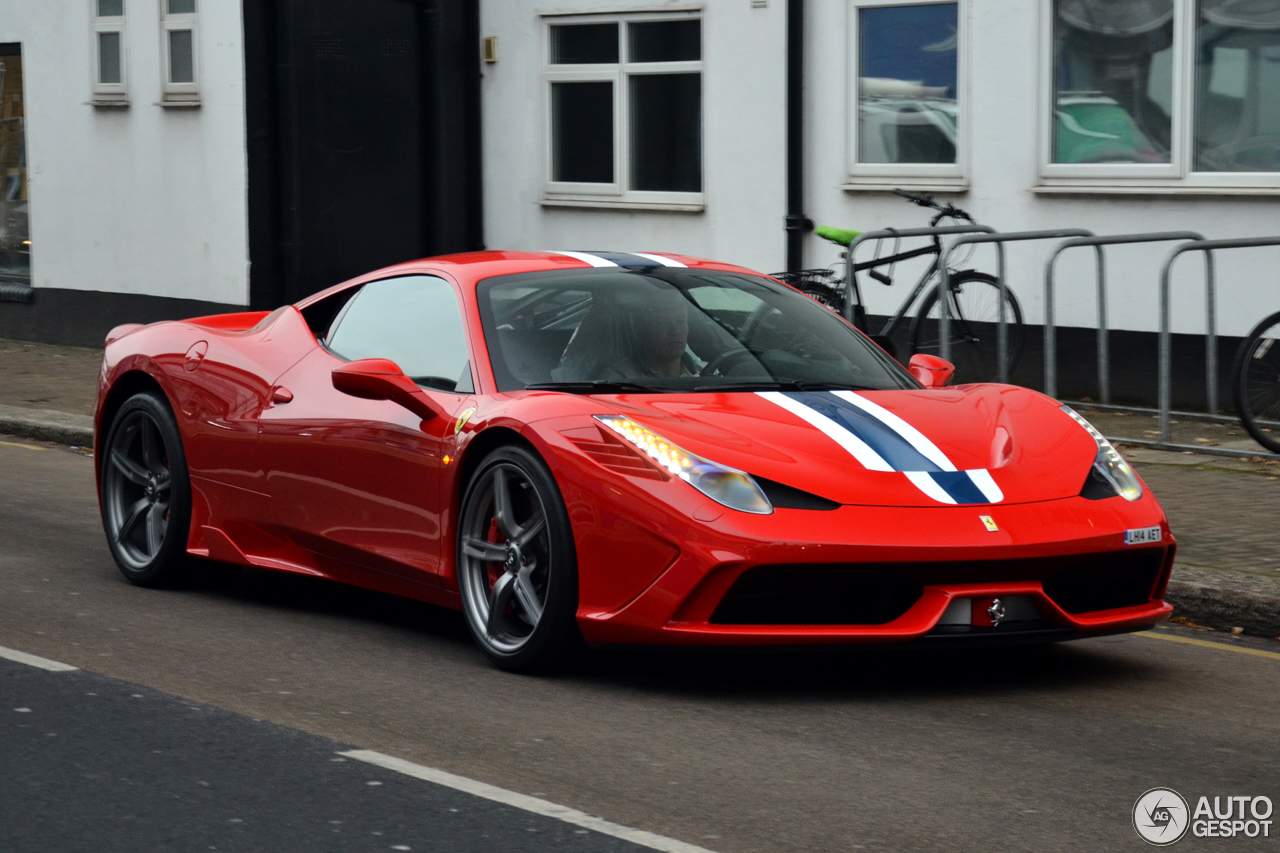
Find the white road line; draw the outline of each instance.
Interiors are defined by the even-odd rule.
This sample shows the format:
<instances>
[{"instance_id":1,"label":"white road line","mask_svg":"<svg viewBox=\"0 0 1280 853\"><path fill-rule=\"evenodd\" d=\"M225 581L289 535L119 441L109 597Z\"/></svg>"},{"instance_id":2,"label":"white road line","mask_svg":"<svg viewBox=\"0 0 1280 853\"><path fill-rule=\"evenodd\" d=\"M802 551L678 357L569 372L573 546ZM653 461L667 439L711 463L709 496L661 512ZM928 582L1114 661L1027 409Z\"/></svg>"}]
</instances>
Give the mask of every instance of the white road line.
<instances>
[{"instance_id":1,"label":"white road line","mask_svg":"<svg viewBox=\"0 0 1280 853\"><path fill-rule=\"evenodd\" d=\"M77 671L78 667L8 648L0 647L0 658L54 672L60 672Z\"/></svg>"},{"instance_id":2,"label":"white road line","mask_svg":"<svg viewBox=\"0 0 1280 853\"><path fill-rule=\"evenodd\" d=\"M514 792L474 780L369 750L352 750L338 754L357 760L537 814L542 815L666 853L711 853L708 849L645 831L622 826L555 803Z\"/></svg>"}]
</instances>

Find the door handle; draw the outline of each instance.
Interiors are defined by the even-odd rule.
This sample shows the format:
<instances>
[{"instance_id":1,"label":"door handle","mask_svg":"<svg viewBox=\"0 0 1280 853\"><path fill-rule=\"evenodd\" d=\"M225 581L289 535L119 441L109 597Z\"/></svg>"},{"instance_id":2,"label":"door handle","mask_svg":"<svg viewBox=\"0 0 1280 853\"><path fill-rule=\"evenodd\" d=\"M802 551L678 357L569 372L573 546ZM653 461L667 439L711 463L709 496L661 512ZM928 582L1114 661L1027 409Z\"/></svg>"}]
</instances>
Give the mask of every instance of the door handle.
<instances>
[{"instance_id":1,"label":"door handle","mask_svg":"<svg viewBox=\"0 0 1280 853\"><path fill-rule=\"evenodd\" d=\"M271 400L272 404L282 404L289 403L293 398L293 394L286 388L279 386L272 389Z\"/></svg>"}]
</instances>

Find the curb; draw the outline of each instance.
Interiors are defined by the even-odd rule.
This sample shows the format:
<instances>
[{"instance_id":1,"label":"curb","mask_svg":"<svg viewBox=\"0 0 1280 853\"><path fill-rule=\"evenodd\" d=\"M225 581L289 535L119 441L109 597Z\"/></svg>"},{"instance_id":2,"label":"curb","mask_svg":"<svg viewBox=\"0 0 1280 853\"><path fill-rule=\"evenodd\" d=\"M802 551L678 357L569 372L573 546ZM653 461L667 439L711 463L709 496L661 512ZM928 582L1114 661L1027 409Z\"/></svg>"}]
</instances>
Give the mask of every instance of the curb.
<instances>
[{"instance_id":1,"label":"curb","mask_svg":"<svg viewBox=\"0 0 1280 853\"><path fill-rule=\"evenodd\" d=\"M56 411L30 409L0 404L0 433L88 448L93 448L93 417L70 414Z\"/></svg>"},{"instance_id":2,"label":"curb","mask_svg":"<svg viewBox=\"0 0 1280 853\"><path fill-rule=\"evenodd\" d=\"M1199 624L1213 628L1227 630L1241 627L1245 633L1272 638L1280 638L1280 599L1242 591L1217 588L1201 584L1178 581L1169 581L1165 599L1175 607L1175 616L1185 616Z\"/></svg>"}]
</instances>

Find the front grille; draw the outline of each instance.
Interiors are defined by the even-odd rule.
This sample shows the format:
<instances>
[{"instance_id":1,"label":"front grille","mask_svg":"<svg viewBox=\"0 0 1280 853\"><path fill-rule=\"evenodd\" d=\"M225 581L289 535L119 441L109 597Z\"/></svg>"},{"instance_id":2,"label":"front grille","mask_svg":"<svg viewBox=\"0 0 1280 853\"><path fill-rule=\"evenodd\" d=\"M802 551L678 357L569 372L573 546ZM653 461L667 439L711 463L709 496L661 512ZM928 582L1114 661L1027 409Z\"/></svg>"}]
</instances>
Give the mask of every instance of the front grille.
<instances>
[{"instance_id":1,"label":"front grille","mask_svg":"<svg viewBox=\"0 0 1280 853\"><path fill-rule=\"evenodd\" d=\"M1076 614L1147 604L1163 565L1166 551L1162 546L1101 553L997 560L838 564L795 564L756 566L743 573L725 594L711 617L711 623L766 625L881 625L901 617L919 598L925 586L960 584L1041 581L1047 595L1066 612Z\"/></svg>"}]
</instances>

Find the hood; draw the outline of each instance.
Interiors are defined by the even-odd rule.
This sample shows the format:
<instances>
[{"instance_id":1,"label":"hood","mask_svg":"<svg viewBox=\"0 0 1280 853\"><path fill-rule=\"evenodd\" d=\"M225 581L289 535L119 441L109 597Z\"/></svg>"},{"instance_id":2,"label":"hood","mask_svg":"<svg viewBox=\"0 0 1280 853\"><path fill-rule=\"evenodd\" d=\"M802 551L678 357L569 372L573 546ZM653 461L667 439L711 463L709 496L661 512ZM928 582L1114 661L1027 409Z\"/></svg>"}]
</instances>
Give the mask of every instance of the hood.
<instances>
[{"instance_id":1,"label":"hood","mask_svg":"<svg viewBox=\"0 0 1280 853\"><path fill-rule=\"evenodd\" d=\"M940 390L777 392L612 397L616 410L702 457L844 504L887 506L941 506L953 504L1007 504L1060 499L1079 495L1097 451L1096 442L1049 397L1024 388L995 385L976 385Z\"/></svg>"}]
</instances>

